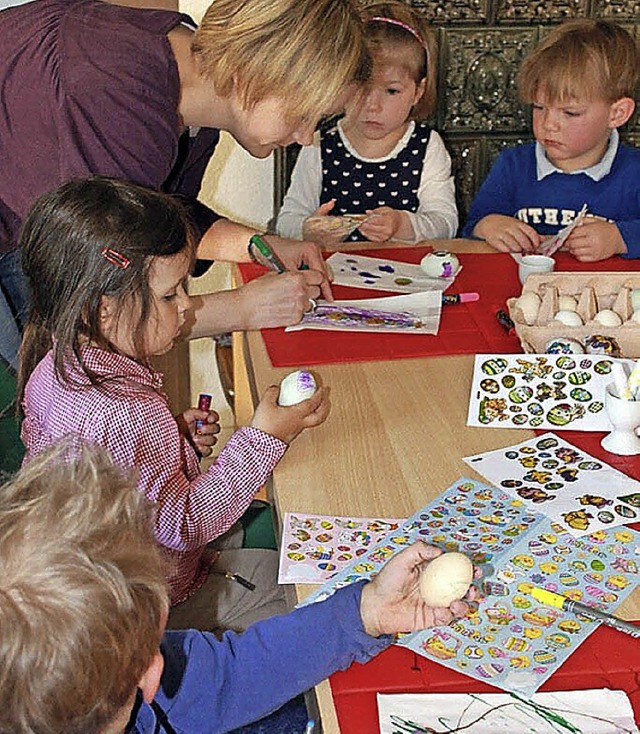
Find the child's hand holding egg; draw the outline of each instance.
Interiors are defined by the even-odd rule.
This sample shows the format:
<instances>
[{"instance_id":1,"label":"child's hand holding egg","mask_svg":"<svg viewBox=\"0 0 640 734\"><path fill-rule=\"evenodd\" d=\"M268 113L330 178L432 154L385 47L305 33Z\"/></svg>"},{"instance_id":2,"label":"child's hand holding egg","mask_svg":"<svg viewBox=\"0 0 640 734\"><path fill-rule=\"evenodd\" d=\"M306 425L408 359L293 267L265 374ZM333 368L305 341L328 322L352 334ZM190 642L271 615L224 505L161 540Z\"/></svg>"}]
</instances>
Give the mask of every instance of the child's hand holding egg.
<instances>
[{"instance_id":1,"label":"child's hand holding egg","mask_svg":"<svg viewBox=\"0 0 640 734\"><path fill-rule=\"evenodd\" d=\"M473 580L474 570L471 560L462 553L454 552L448 552L436 557L423 567L420 578L420 594L425 604L430 607L447 607L454 601L463 599L469 589Z\"/></svg>"},{"instance_id":2,"label":"child's hand holding egg","mask_svg":"<svg viewBox=\"0 0 640 734\"><path fill-rule=\"evenodd\" d=\"M256 409L251 426L271 435L289 444L305 428L317 426L324 422L329 412L328 388L318 387L315 378L310 372L299 370L286 376L279 386L273 385L269 387Z\"/></svg>"}]
</instances>

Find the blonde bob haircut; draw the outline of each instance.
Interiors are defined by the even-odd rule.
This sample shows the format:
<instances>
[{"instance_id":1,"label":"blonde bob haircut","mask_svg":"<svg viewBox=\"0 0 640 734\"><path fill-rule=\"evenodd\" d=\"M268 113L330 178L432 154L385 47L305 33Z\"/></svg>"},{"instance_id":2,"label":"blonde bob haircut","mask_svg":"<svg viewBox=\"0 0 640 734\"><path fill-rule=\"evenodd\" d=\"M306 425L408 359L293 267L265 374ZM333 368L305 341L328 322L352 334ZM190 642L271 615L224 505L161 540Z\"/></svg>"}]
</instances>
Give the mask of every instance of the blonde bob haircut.
<instances>
[{"instance_id":1,"label":"blonde bob haircut","mask_svg":"<svg viewBox=\"0 0 640 734\"><path fill-rule=\"evenodd\" d=\"M361 13L365 24L365 35L372 65L381 64L385 65L390 64L398 65L405 69L417 85L425 78L425 89L423 95L413 108L410 117L414 119L426 119L434 112L437 99L437 61L438 49L436 35L424 17L416 10L402 2L393 1L387 2L377 2L364 5ZM420 40L410 31L396 24L371 19L382 18L399 22L413 30Z\"/></svg>"},{"instance_id":2,"label":"blonde bob haircut","mask_svg":"<svg viewBox=\"0 0 640 734\"><path fill-rule=\"evenodd\" d=\"M213 82L217 94L226 98L235 92L244 108L248 109L272 95L288 101L290 117L319 117L332 111L337 100L349 83L362 81L368 72L368 58L363 36L362 23L350 0L215 0L206 12L192 42L192 50L199 64L200 74Z\"/></svg>"},{"instance_id":3,"label":"blonde bob haircut","mask_svg":"<svg viewBox=\"0 0 640 734\"><path fill-rule=\"evenodd\" d=\"M130 701L141 678L158 652L163 616L168 604L164 581L164 570L153 536L151 510L144 496L137 491L135 479L120 472L104 449L67 441L35 458L0 490L0 731L9 734L95 734L103 730Z\"/></svg>"},{"instance_id":4,"label":"blonde bob haircut","mask_svg":"<svg viewBox=\"0 0 640 734\"><path fill-rule=\"evenodd\" d=\"M637 45L629 33L616 23L604 20L575 19L564 23L551 31L522 63L517 78L517 87L522 100L528 103L534 102L541 95L545 101L565 103L573 99L582 98L591 101L601 100L611 103L626 97L633 99L639 71L639 54Z\"/></svg>"}]
</instances>

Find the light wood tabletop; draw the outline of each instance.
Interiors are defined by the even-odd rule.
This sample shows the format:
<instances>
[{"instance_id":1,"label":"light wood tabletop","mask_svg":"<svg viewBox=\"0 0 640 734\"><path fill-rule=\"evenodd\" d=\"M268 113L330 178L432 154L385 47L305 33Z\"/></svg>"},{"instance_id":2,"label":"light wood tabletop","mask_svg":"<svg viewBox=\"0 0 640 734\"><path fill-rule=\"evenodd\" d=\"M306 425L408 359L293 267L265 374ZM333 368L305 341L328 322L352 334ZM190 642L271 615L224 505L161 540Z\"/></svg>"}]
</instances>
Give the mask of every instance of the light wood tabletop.
<instances>
[{"instance_id":1,"label":"light wood tabletop","mask_svg":"<svg viewBox=\"0 0 640 734\"><path fill-rule=\"evenodd\" d=\"M481 479L462 461L462 457L518 443L534 435L528 430L468 427L466 421L474 356L469 354L441 357L318 365L310 368L323 384L329 386L332 406L328 419L322 426L304 432L295 440L274 472L271 492L278 518L290 512L360 516L407 517L434 499L453 482L463 476ZM240 358L243 349L247 376L243 388L242 359L237 359L236 401L242 413L242 393L254 400L271 384L276 384L294 368L273 368L260 333L250 332L236 337L234 357ZM339 732L329 686L326 681L316 689L324 733ZM488 246L478 241L453 240L436 242L437 249L464 252L489 252ZM640 591L636 591L617 611L624 618L640 619ZM303 599L316 587L302 585L294 587L297 600Z\"/></svg>"}]
</instances>

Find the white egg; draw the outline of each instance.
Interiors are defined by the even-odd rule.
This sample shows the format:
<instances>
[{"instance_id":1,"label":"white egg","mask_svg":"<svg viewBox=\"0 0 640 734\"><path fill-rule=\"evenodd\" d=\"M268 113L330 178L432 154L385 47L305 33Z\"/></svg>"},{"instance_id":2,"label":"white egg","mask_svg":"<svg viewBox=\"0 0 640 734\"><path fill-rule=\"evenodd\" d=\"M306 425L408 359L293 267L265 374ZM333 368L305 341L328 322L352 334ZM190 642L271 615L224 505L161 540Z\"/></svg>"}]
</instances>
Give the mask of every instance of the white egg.
<instances>
[{"instance_id":1,"label":"white egg","mask_svg":"<svg viewBox=\"0 0 640 734\"><path fill-rule=\"evenodd\" d=\"M561 311L576 311L578 306L577 300L573 296L565 295L560 295L558 298L558 309Z\"/></svg>"},{"instance_id":2,"label":"white egg","mask_svg":"<svg viewBox=\"0 0 640 734\"><path fill-rule=\"evenodd\" d=\"M472 562L466 555L456 552L449 552L441 555L430 561L422 570L420 578L420 594L425 604L430 607L448 607L452 602L463 598L472 582L474 570Z\"/></svg>"},{"instance_id":3,"label":"white egg","mask_svg":"<svg viewBox=\"0 0 640 734\"><path fill-rule=\"evenodd\" d=\"M423 272L430 277L439 278L447 278L454 277L457 273L460 267L458 259L456 255L447 251L435 251L425 255L422 259L420 265Z\"/></svg>"},{"instance_id":4,"label":"white egg","mask_svg":"<svg viewBox=\"0 0 640 734\"><path fill-rule=\"evenodd\" d=\"M301 402L309 398L316 392L317 386L314 376L309 371L298 370L287 375L281 382L278 400L278 404L282 406L290 406Z\"/></svg>"},{"instance_id":5,"label":"white egg","mask_svg":"<svg viewBox=\"0 0 640 734\"><path fill-rule=\"evenodd\" d=\"M522 311L525 321L529 325L534 325L536 320L541 303L541 300L538 294L532 291L526 291L518 298L517 298L515 303Z\"/></svg>"},{"instance_id":6,"label":"white egg","mask_svg":"<svg viewBox=\"0 0 640 734\"><path fill-rule=\"evenodd\" d=\"M574 327L583 325L583 321L579 314L574 311L561 310L556 313L554 318L567 326L572 326Z\"/></svg>"},{"instance_id":7,"label":"white egg","mask_svg":"<svg viewBox=\"0 0 640 734\"><path fill-rule=\"evenodd\" d=\"M620 316L614 311L610 309L603 309L597 313L594 319L597 322L606 327L617 327L622 324L622 320Z\"/></svg>"}]
</instances>

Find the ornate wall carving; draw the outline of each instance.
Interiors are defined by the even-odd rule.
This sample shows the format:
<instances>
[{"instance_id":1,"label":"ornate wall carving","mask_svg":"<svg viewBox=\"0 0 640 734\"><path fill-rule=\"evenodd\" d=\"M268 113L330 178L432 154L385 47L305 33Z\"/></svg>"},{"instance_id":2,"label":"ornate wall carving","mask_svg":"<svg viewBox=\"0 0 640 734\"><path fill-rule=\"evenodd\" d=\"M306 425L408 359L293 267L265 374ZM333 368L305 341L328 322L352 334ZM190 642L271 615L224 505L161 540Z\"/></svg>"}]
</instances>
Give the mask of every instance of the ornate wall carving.
<instances>
[{"instance_id":1,"label":"ornate wall carving","mask_svg":"<svg viewBox=\"0 0 640 734\"><path fill-rule=\"evenodd\" d=\"M522 59L555 24L574 17L604 17L623 24L636 39L640 39L640 0L466 0L409 0L409 4L419 9L437 30L439 45L439 85L438 106L432 122L443 136L453 160L456 179L458 204L463 222L472 199L501 148L532 139L529 110L519 102L514 85L515 74ZM281 205L297 151L289 149L279 155L275 168L275 210ZM640 146L640 109L621 132L624 140L633 145Z\"/></svg>"}]
</instances>

